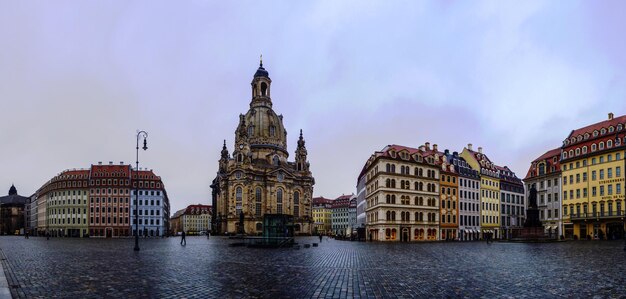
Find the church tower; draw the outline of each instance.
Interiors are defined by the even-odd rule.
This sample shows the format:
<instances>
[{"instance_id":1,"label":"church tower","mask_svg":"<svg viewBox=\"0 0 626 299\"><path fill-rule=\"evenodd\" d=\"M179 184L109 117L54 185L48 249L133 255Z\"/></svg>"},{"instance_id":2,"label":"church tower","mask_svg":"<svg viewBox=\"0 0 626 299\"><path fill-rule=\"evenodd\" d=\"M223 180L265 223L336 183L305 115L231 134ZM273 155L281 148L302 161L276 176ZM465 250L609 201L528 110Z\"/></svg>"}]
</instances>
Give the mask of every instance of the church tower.
<instances>
[{"instance_id":1,"label":"church tower","mask_svg":"<svg viewBox=\"0 0 626 299\"><path fill-rule=\"evenodd\" d=\"M294 217L294 234L310 234L312 227L312 215L311 204L314 182L307 159L307 153L301 131L297 145L295 162L288 161L289 155L287 148L287 132L283 124L283 116L274 112L271 94L271 79L261 60L251 82L252 96L247 113L239 115L239 120L235 133L234 147L231 158L224 142L217 176L211 185L214 205L214 229L218 233L233 233L260 234L263 230L263 217L267 214L281 214ZM240 223L243 218L244 227L240 227Z\"/></svg>"}]
</instances>

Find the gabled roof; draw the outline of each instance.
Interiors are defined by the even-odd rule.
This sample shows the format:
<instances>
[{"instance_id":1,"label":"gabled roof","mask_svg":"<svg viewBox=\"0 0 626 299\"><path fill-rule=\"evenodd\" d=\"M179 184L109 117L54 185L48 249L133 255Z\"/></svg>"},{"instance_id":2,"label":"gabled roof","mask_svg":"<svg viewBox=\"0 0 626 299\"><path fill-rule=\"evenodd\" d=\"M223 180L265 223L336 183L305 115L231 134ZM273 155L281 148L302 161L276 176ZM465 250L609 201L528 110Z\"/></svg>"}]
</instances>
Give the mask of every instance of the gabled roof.
<instances>
[{"instance_id":1,"label":"gabled roof","mask_svg":"<svg viewBox=\"0 0 626 299\"><path fill-rule=\"evenodd\" d=\"M561 148L557 148L550 150L545 153L536 159L532 161L526 176L524 180L534 177L536 177L537 169L537 164L540 162L546 162L546 170L545 168L546 174L554 173L551 170L553 165L555 168L554 174L555 173L561 172L560 161Z\"/></svg>"}]
</instances>

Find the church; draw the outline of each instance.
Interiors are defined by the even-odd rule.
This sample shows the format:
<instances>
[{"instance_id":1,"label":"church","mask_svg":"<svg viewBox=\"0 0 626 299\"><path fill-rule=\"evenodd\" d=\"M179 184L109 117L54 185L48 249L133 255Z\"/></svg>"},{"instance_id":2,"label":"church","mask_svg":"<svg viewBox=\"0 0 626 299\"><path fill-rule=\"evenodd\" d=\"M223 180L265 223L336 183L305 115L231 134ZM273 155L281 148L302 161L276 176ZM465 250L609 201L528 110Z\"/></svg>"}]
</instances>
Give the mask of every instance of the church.
<instances>
[{"instance_id":1,"label":"church","mask_svg":"<svg viewBox=\"0 0 626 299\"><path fill-rule=\"evenodd\" d=\"M212 182L213 226L214 233L223 234L233 234L262 235L265 216L284 217L290 219L290 227L295 235L307 235L312 233L312 212L311 207L314 181L307 158L307 151L301 129L297 144L294 161L288 161L289 153L287 149L287 131L283 124L283 116L274 112L271 96L271 79L261 60L259 68L255 72L251 85L251 99L248 112L239 115L239 123L235 131L235 141L231 157L224 140L217 176Z\"/></svg>"}]
</instances>

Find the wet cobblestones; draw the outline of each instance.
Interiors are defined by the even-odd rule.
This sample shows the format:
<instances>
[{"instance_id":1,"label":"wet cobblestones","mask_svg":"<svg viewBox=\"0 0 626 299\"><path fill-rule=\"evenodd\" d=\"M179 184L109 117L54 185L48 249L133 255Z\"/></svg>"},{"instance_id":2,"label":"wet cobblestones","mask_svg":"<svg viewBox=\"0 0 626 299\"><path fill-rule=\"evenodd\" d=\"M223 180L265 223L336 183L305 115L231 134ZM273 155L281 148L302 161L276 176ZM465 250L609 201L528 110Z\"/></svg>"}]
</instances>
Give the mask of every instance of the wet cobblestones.
<instances>
[{"instance_id":1,"label":"wet cobblestones","mask_svg":"<svg viewBox=\"0 0 626 299\"><path fill-rule=\"evenodd\" d=\"M6 259L2 262L15 298L287 298L564 298L626 298L626 254L620 241L584 241L543 244L485 243L445 243L399 244L366 243L325 240L319 246L306 249L252 249L241 247L228 247L229 239L219 238L188 237L188 246L180 246L178 238L141 240L141 252L133 252L133 239L60 239L0 237L0 248ZM300 238L299 243L317 243L317 238Z\"/></svg>"}]
</instances>

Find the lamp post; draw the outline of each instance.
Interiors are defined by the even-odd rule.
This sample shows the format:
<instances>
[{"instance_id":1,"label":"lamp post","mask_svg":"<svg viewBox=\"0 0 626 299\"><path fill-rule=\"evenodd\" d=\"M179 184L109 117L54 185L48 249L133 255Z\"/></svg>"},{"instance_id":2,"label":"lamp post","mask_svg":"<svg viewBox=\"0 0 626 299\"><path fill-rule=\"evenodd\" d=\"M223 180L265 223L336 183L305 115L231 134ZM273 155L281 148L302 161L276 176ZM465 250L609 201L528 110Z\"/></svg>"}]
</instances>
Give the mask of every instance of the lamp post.
<instances>
[{"instance_id":1,"label":"lamp post","mask_svg":"<svg viewBox=\"0 0 626 299\"><path fill-rule=\"evenodd\" d=\"M138 164L139 140L142 135L144 139L143 142L143 146L142 148L144 151L147 150L147 141L148 133L144 131L140 131L137 133L136 144L136 158L135 181L135 242L134 251L140 251L139 245L139 241L138 232L139 232L138 225L138 207L139 203L138 198L139 193L138 174L139 169Z\"/></svg>"}]
</instances>

